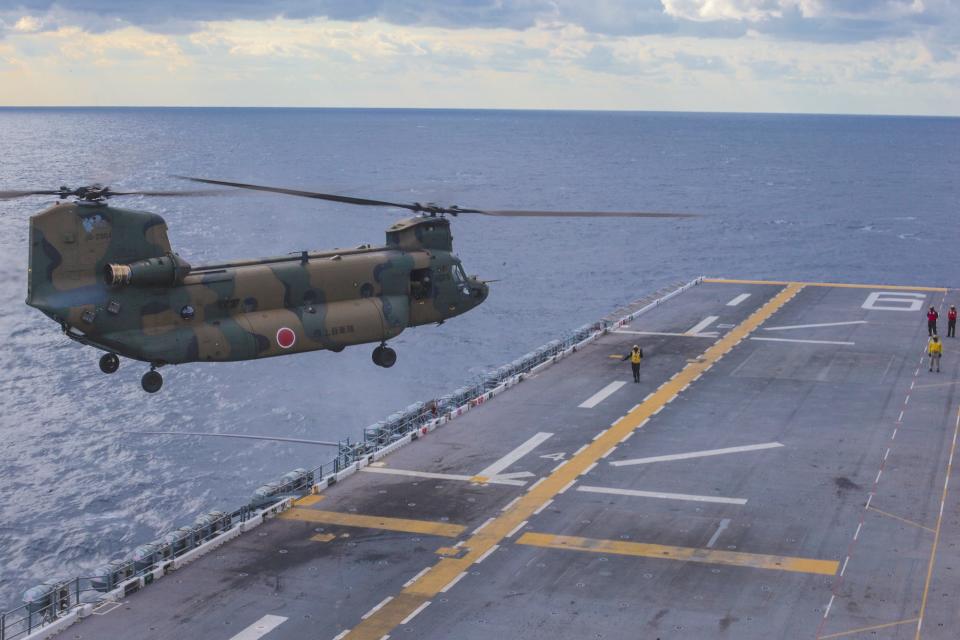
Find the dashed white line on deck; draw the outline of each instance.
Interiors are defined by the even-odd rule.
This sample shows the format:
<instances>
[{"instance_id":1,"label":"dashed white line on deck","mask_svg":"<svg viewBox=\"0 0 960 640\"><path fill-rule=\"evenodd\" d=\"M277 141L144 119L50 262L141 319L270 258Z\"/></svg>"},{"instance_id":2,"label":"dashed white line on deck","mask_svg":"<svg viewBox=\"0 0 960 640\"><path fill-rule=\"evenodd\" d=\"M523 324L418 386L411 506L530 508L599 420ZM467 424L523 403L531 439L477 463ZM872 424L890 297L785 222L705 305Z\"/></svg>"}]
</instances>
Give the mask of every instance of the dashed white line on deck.
<instances>
[{"instance_id":1,"label":"dashed white line on deck","mask_svg":"<svg viewBox=\"0 0 960 640\"><path fill-rule=\"evenodd\" d=\"M717 316L708 316L702 320L686 332L684 332L688 335L696 335L701 333L701 332L720 318Z\"/></svg>"},{"instance_id":2,"label":"dashed white line on deck","mask_svg":"<svg viewBox=\"0 0 960 640\"><path fill-rule=\"evenodd\" d=\"M821 344L828 345L853 346L856 342L848 341L831 341L823 340L801 339L770 338L766 337L750 337L750 340L759 341L794 343Z\"/></svg>"},{"instance_id":3,"label":"dashed white line on deck","mask_svg":"<svg viewBox=\"0 0 960 640\"><path fill-rule=\"evenodd\" d=\"M400 624L403 625L409 624L408 623L428 606L430 605L431 601L428 600L423 603L412 612L408 616L402 620Z\"/></svg>"},{"instance_id":4,"label":"dashed white line on deck","mask_svg":"<svg viewBox=\"0 0 960 640\"><path fill-rule=\"evenodd\" d=\"M783 447L784 445L778 442L771 442L752 445L748 445L709 450L705 450L683 453L614 461L610 463L613 466L624 466L648 464L652 463L687 459L705 457L752 451L769 449Z\"/></svg>"},{"instance_id":5,"label":"dashed white line on deck","mask_svg":"<svg viewBox=\"0 0 960 640\"><path fill-rule=\"evenodd\" d=\"M493 478L533 450L538 446L551 437L554 434L547 432L539 432L476 475L488 478Z\"/></svg>"},{"instance_id":6,"label":"dashed white line on deck","mask_svg":"<svg viewBox=\"0 0 960 640\"><path fill-rule=\"evenodd\" d=\"M624 381L614 381L604 387L579 405L580 408L586 408L588 409L596 407L601 402L621 388L627 383Z\"/></svg>"},{"instance_id":7,"label":"dashed white line on deck","mask_svg":"<svg viewBox=\"0 0 960 640\"><path fill-rule=\"evenodd\" d=\"M765 327L764 331L779 331L810 328L816 328L865 324L868 322L864 320L858 320L856 321L850 321L827 323L822 323L798 325L793 325L773 327Z\"/></svg>"},{"instance_id":8,"label":"dashed white line on deck","mask_svg":"<svg viewBox=\"0 0 960 640\"><path fill-rule=\"evenodd\" d=\"M635 490L590 486L578 486L577 491L584 492L604 494L620 495L632 497L644 497L662 499L679 500L712 503L743 505L747 503L747 499L732 498L712 496Z\"/></svg>"},{"instance_id":9,"label":"dashed white line on deck","mask_svg":"<svg viewBox=\"0 0 960 640\"><path fill-rule=\"evenodd\" d=\"M251 625L232 637L230 640L258 640L270 632L288 619L287 617L268 614L262 617Z\"/></svg>"},{"instance_id":10,"label":"dashed white line on deck","mask_svg":"<svg viewBox=\"0 0 960 640\"><path fill-rule=\"evenodd\" d=\"M374 607L361 617L361 619L366 619L370 617L387 604L395 597L389 596L382 601Z\"/></svg>"}]
</instances>

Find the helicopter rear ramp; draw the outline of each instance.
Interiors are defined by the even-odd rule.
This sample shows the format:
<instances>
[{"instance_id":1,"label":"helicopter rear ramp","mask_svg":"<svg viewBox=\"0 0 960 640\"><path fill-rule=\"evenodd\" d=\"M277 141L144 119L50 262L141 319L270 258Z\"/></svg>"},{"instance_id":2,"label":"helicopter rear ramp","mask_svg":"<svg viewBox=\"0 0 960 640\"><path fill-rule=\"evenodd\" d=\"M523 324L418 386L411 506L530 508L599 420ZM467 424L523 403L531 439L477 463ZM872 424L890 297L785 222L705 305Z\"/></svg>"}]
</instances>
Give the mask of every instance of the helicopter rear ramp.
<instances>
[{"instance_id":1,"label":"helicopter rear ramp","mask_svg":"<svg viewBox=\"0 0 960 640\"><path fill-rule=\"evenodd\" d=\"M67 631L75 638L272 640L276 639L489 638L955 638L957 633L960 491L950 482L958 428L960 345L947 337L942 373L927 371L924 308L953 300L945 289L708 279L421 439L317 495L305 496L276 518ZM620 358L635 342L645 349L640 383L633 383L629 364Z\"/></svg>"}]
</instances>

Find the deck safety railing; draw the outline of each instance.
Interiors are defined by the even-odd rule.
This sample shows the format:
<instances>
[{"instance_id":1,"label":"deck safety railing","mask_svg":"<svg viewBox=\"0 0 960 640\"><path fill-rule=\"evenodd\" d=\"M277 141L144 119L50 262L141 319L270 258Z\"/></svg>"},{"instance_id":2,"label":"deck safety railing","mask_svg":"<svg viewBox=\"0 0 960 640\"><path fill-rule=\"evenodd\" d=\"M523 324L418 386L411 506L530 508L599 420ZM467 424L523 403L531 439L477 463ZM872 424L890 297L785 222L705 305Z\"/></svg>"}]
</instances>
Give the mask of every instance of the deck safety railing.
<instances>
[{"instance_id":1,"label":"deck safety railing","mask_svg":"<svg viewBox=\"0 0 960 640\"><path fill-rule=\"evenodd\" d=\"M666 287L629 305L600 321L584 325L503 366L479 376L470 383L438 398L413 404L364 429L360 441L343 440L339 442L337 456L310 469L295 469L277 480L258 487L247 504L229 513L214 511L197 518L193 524L169 532L156 541L137 547L128 558L113 561L97 570L94 575L52 580L28 590L24 595L25 604L0 615L0 640L23 640L82 609L105 606L145 586L211 546L238 535L253 518L261 518L286 500L304 495L318 484L325 487L336 482L340 474L362 459L377 453L407 437L417 435L429 425L448 419L483 401L500 389L522 380L523 376L569 352L596 336L622 326L650 308L699 283L702 277L690 282Z\"/></svg>"}]
</instances>

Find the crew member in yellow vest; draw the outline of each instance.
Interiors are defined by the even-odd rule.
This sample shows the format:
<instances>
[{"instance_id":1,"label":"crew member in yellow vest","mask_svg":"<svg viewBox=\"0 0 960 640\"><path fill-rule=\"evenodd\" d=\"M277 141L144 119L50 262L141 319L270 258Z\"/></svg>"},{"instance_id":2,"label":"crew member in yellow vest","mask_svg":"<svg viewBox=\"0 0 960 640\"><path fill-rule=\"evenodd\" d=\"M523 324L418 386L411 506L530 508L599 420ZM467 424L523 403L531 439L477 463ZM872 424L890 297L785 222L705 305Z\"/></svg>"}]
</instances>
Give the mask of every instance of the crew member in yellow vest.
<instances>
[{"instance_id":1,"label":"crew member in yellow vest","mask_svg":"<svg viewBox=\"0 0 960 640\"><path fill-rule=\"evenodd\" d=\"M934 366L936 366L936 371L940 373L940 361L942 353L942 344L939 340L938 336L935 335L930 338L928 345L928 352L930 359L930 371L934 371Z\"/></svg>"},{"instance_id":2,"label":"crew member in yellow vest","mask_svg":"<svg viewBox=\"0 0 960 640\"><path fill-rule=\"evenodd\" d=\"M640 363L643 357L642 349L637 345L633 345L631 352L624 356L623 359L625 361L629 359L631 363L632 370L635 384L640 382Z\"/></svg>"}]
</instances>

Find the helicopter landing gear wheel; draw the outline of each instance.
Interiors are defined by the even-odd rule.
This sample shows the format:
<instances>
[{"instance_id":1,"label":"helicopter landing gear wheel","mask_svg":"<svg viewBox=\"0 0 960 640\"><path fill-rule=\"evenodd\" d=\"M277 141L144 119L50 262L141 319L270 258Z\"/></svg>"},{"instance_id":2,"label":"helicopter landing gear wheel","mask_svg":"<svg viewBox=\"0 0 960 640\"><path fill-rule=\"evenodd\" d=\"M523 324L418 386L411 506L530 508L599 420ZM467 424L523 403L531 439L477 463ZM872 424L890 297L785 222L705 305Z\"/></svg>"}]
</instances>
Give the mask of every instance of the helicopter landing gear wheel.
<instances>
[{"instance_id":1,"label":"helicopter landing gear wheel","mask_svg":"<svg viewBox=\"0 0 960 640\"><path fill-rule=\"evenodd\" d=\"M141 384L144 391L148 393L155 393L161 389L163 383L163 379L160 373L151 367L151 370L144 374L141 380Z\"/></svg>"},{"instance_id":2,"label":"helicopter landing gear wheel","mask_svg":"<svg viewBox=\"0 0 960 640\"><path fill-rule=\"evenodd\" d=\"M110 374L114 373L118 370L120 362L118 356L113 353L107 353L102 356L99 361L99 367L102 372L106 374Z\"/></svg>"},{"instance_id":3,"label":"helicopter landing gear wheel","mask_svg":"<svg viewBox=\"0 0 960 640\"><path fill-rule=\"evenodd\" d=\"M396 363L397 357L396 351L389 347L387 347L385 343L384 343L374 349L372 356L373 362L377 365L384 368L390 368Z\"/></svg>"}]
</instances>

